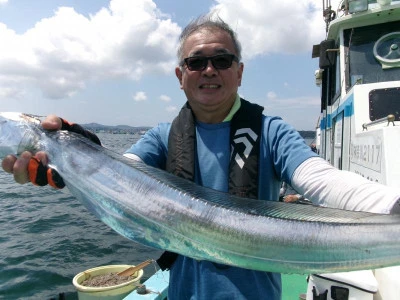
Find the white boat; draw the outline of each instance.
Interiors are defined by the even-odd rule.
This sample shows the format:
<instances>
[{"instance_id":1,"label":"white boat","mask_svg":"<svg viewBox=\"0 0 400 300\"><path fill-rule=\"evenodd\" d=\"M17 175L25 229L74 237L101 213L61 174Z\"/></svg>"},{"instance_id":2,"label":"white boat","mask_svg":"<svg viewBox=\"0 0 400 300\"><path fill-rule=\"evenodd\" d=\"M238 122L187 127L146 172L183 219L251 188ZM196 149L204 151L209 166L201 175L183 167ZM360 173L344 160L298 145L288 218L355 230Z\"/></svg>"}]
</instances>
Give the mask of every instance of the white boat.
<instances>
[{"instance_id":1,"label":"white boat","mask_svg":"<svg viewBox=\"0 0 400 300\"><path fill-rule=\"evenodd\" d=\"M327 32L326 39L313 47L313 57L319 57L319 69L315 74L316 82L321 88L321 113L317 130L317 150L319 154L337 168L354 172L372 181L400 188L400 92L400 1L382 0L345 0L341 2L337 11L332 10L329 0L323 0L324 7L323 14ZM307 299L359 299L392 300L400 299L400 266L382 269L358 272L312 275L308 283ZM335 290L334 285L344 289Z\"/></svg>"},{"instance_id":2,"label":"white boat","mask_svg":"<svg viewBox=\"0 0 400 300\"><path fill-rule=\"evenodd\" d=\"M400 187L400 181L400 143L400 1L382 0L342 0L337 11L333 11L329 0L322 0L324 5L323 16L326 22L327 35L325 40L313 47L313 57L319 57L319 70L315 72L316 82L321 88L321 113L316 134L316 146L319 154L337 168L354 172L370 180L391 186ZM400 266L382 269L330 274L314 274L309 276L306 300L348 300L400 300ZM140 295L137 290L125 299L165 299L168 287L167 274L159 271L145 283L148 289L159 293Z\"/></svg>"}]
</instances>

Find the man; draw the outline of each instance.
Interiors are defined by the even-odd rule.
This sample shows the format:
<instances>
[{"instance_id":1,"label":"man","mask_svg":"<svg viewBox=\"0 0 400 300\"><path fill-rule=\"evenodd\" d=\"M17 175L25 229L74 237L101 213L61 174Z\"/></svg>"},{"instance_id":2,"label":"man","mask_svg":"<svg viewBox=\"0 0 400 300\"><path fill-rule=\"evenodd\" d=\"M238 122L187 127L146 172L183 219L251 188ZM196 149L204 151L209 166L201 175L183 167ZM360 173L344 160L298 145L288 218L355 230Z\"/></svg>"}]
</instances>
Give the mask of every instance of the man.
<instances>
[{"instance_id":1,"label":"man","mask_svg":"<svg viewBox=\"0 0 400 300\"><path fill-rule=\"evenodd\" d=\"M262 108L239 97L237 93L241 83L244 66L241 60L241 48L235 34L227 24L210 16L203 16L190 23L182 32L178 52L179 65L175 71L181 87L186 94L187 102L172 124L161 124L150 131L126 152L125 156L141 160L150 165L161 168L202 185L218 190L253 198L278 200L281 180L287 182L299 192L318 204L348 209L389 213L400 198L400 191L369 182L354 174L337 170L316 155L293 128L277 117L272 117L262 114ZM243 269L190 258L172 254L172 259L166 263L170 271L169 299L281 299L281 283L280 274ZM10 156L3 161L3 168L14 175L16 181L22 183L36 180L27 170L32 161L32 154L25 152L18 158ZM59 129L65 126L62 120L55 116L50 116L41 124L48 129ZM47 158L43 152L35 155L42 163L46 166Z\"/></svg>"},{"instance_id":2,"label":"man","mask_svg":"<svg viewBox=\"0 0 400 300\"><path fill-rule=\"evenodd\" d=\"M288 203L300 203L301 201L305 201L305 203L311 203L301 195L299 194L295 194L291 193L294 192L292 188L288 186L286 182L282 182L279 195L279 201L280 201ZM288 188L289 190L291 192L288 192Z\"/></svg>"}]
</instances>

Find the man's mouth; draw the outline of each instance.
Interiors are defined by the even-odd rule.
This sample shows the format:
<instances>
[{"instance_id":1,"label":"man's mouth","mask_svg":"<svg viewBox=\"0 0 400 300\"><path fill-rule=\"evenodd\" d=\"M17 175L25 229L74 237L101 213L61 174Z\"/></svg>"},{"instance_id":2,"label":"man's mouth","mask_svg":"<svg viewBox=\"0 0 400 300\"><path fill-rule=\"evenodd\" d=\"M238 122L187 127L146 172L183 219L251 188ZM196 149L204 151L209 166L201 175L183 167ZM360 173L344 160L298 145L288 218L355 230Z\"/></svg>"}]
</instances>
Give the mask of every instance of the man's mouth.
<instances>
[{"instance_id":1,"label":"man's mouth","mask_svg":"<svg viewBox=\"0 0 400 300\"><path fill-rule=\"evenodd\" d=\"M214 84L202 84L201 86L200 84L200 89L216 89L220 87L220 85Z\"/></svg>"}]
</instances>

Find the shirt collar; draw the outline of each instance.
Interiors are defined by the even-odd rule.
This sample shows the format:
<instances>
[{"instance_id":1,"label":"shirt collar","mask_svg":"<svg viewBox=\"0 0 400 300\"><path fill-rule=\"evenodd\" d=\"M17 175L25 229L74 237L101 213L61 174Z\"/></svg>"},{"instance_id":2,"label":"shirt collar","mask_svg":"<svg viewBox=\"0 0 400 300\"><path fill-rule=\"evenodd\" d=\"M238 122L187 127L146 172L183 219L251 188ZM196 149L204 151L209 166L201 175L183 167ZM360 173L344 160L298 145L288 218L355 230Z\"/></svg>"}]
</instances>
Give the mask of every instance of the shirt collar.
<instances>
[{"instance_id":1,"label":"shirt collar","mask_svg":"<svg viewBox=\"0 0 400 300\"><path fill-rule=\"evenodd\" d=\"M237 93L235 101L230 111L226 117L223 121L224 122L226 122L231 121L231 120L236 112L238 111L241 105L240 97Z\"/></svg>"}]
</instances>

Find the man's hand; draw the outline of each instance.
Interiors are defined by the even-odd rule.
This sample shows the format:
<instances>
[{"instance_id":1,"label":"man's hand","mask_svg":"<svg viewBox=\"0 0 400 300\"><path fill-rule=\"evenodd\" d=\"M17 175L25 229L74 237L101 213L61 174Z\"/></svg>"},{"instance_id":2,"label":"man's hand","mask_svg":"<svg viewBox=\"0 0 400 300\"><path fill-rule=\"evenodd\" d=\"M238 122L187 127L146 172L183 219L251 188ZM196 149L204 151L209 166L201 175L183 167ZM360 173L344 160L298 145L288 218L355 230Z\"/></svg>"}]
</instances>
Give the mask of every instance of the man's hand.
<instances>
[{"instance_id":1,"label":"man's hand","mask_svg":"<svg viewBox=\"0 0 400 300\"><path fill-rule=\"evenodd\" d=\"M290 195L286 195L283 199L284 202L287 203L292 203L296 202L301 199L301 196L297 194L288 194Z\"/></svg>"},{"instance_id":2,"label":"man's hand","mask_svg":"<svg viewBox=\"0 0 400 300\"><path fill-rule=\"evenodd\" d=\"M49 168L47 167L48 161L47 156L45 152L37 152L34 157L32 153L25 151L18 157L13 155L9 155L3 159L2 163L2 167L6 172L14 175L14 178L17 183L24 184L28 182L32 182L37 185L37 181L36 177L40 177L47 176L46 172ZM51 130L61 130L62 122L60 118L54 115L49 115L43 120L41 124L44 129ZM66 185L62 182L57 188L61 188ZM43 179L38 181L42 183L45 181ZM45 185L44 183L39 185ZM57 177L61 178L60 176Z\"/></svg>"},{"instance_id":3,"label":"man's hand","mask_svg":"<svg viewBox=\"0 0 400 300\"><path fill-rule=\"evenodd\" d=\"M2 168L8 173L13 174L14 178L17 183L24 184L28 182L31 182L36 185L43 186L48 184L56 188L63 188L65 185L60 175L55 170L48 167L48 158L46 152L38 152L35 154L25 151L18 157L10 155L3 159L2 164ZM66 130L80 134L96 143L100 145L100 141L96 135L84 129L80 126L76 124L70 123L54 115L48 115L41 123L42 127L47 130Z\"/></svg>"}]
</instances>

